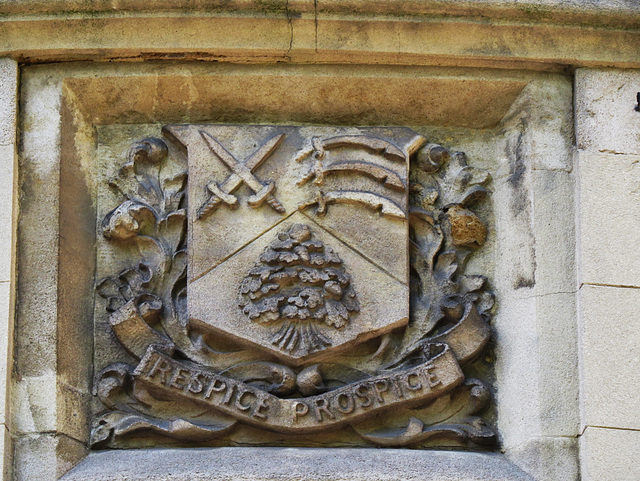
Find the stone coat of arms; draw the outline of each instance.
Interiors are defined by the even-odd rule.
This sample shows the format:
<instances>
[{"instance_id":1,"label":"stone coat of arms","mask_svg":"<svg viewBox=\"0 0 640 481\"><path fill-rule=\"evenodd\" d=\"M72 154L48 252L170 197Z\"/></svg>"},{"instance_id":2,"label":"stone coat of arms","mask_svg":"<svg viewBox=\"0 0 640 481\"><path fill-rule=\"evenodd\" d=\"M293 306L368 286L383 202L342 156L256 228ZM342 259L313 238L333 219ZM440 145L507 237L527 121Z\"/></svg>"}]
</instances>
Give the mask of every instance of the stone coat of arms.
<instances>
[{"instance_id":1,"label":"stone coat of arms","mask_svg":"<svg viewBox=\"0 0 640 481\"><path fill-rule=\"evenodd\" d=\"M125 447L142 438L163 444L222 445L240 442L271 445L371 444L380 446L485 445L495 442L494 431L478 415L490 402L490 388L482 381L468 377L464 370L486 349L493 297L483 276L463 273L467 257L483 245L488 231L473 207L487 196L488 173L469 167L463 153L449 151L407 128L386 128L189 125L165 125L161 138L148 138L135 143L109 183L122 200L100 221L104 242L121 254L128 267L100 280L96 288L106 309L105 321L132 362L111 364L96 376L95 393L103 406L94 423L91 443L96 447Z\"/></svg>"}]
</instances>

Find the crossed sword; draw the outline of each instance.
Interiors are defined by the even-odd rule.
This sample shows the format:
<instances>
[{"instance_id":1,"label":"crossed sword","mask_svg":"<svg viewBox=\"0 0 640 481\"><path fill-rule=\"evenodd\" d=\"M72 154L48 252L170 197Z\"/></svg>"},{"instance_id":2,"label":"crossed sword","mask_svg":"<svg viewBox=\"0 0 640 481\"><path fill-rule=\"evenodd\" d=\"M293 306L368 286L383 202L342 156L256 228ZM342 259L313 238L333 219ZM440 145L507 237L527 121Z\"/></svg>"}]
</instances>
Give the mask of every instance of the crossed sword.
<instances>
[{"instance_id":1,"label":"crossed sword","mask_svg":"<svg viewBox=\"0 0 640 481\"><path fill-rule=\"evenodd\" d=\"M215 211L222 202L233 208L238 207L238 198L232 193L244 183L255 193L247 198L247 202L251 207L256 208L260 206L265 202L274 210L279 213L284 213L285 209L274 195L275 185L273 181L261 182L252 172L264 162L282 142L285 134L279 134L272 137L260 147L243 162L239 161L230 153L215 139L207 133L201 130L200 134L210 149L232 172L222 184L211 181L207 185L207 189L210 195L209 199L198 209L197 217L202 218Z\"/></svg>"}]
</instances>

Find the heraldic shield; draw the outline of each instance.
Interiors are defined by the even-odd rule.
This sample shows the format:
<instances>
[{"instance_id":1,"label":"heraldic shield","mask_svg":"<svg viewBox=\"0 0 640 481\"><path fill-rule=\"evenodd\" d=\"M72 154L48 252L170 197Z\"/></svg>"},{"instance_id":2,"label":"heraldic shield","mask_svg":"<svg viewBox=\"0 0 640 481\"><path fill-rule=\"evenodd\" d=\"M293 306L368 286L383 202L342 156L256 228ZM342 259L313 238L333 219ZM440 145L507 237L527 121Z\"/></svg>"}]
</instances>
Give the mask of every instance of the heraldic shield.
<instances>
[{"instance_id":1,"label":"heraldic shield","mask_svg":"<svg viewBox=\"0 0 640 481\"><path fill-rule=\"evenodd\" d=\"M188 305L190 320L202 329L232 339L292 365L318 360L406 324L409 317L408 214L409 156L426 141L409 129L393 129L391 142L389 129L321 128L189 125L164 128L187 149L189 165L189 198Z\"/></svg>"},{"instance_id":2,"label":"heraldic shield","mask_svg":"<svg viewBox=\"0 0 640 481\"><path fill-rule=\"evenodd\" d=\"M190 124L163 126L161 136L136 141L107 185L112 189L98 215L103 236L98 245L98 256L120 265L98 282L96 328L104 347L119 343L110 365L97 364L95 395L106 409L95 413L92 447L128 447L144 436L152 445L215 445L326 446L347 445L469 447L494 443L495 434L479 415L491 401L489 386L465 373L485 372L476 365L489 342L493 298L485 276L464 274L466 258L484 244L488 229L472 208L488 196L489 173L470 167L463 152L451 152L405 127L266 126Z\"/></svg>"}]
</instances>

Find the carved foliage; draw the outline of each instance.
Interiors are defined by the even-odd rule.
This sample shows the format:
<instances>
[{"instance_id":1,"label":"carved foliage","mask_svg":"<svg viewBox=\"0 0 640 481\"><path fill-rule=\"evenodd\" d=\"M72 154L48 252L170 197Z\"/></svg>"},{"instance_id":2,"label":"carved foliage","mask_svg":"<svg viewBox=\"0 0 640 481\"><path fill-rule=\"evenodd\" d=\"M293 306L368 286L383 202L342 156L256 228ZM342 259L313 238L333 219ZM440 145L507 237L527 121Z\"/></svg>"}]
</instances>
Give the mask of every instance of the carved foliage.
<instances>
[{"instance_id":1,"label":"carved foliage","mask_svg":"<svg viewBox=\"0 0 640 481\"><path fill-rule=\"evenodd\" d=\"M484 244L487 233L485 225L472 210L475 204L488 196L486 186L491 179L487 172L468 166L465 154L461 152L452 153L438 145L428 144L416 153L416 161L412 166L410 226L412 282L411 311L413 328L421 332L429 332L442 320L460 319L466 303L471 302L475 304L480 314L489 317L488 313L493 305L493 295L488 289L486 277L479 275L464 275L464 268L469 255Z\"/></svg>"},{"instance_id":2,"label":"carved foliage","mask_svg":"<svg viewBox=\"0 0 640 481\"><path fill-rule=\"evenodd\" d=\"M419 142L408 152L402 152L390 142L375 137L342 136L312 141L312 148L299 153L297 161L313 156L311 168L301 182L322 186L325 178L355 171L382 183L383 189L410 189L411 309L409 324L328 362L294 368L257 357L251 350L215 348L217 340L190 326L186 308L186 250L185 193L186 173L169 157L167 146L160 139L147 139L135 145L112 184L124 199L101 223L105 240L136 248L139 254L128 269L100 281L96 289L105 300L111 328L125 349L142 362L135 368L126 364L113 364L98 375L94 393L107 409L96 421L92 433L93 446L122 446L126 439L163 437L179 442L208 442L230 434L245 424L280 433L312 433L350 426L365 442L379 446L484 445L495 442L495 434L478 416L490 402L490 389L478 379L465 379L464 369L484 350L490 335L489 321L494 299L485 276L464 274L466 259L486 241L487 229L474 210L476 203L487 197L488 174L468 166L464 154L450 152L440 146ZM247 318L248 328L274 329L272 342L284 350L317 350L331 343L323 331L347 329L361 308L344 261L327 245L320 241L308 225L292 224L267 246L238 287L237 304ZM244 183L251 189L255 209L264 203L280 213L273 186L256 178L251 171L277 148L283 136L274 136L242 163L234 158L212 137L202 134L209 148L232 171L225 183L208 186L209 200L200 208L199 218L209 214L223 201L233 208L234 190ZM367 150L391 162L411 161L411 184L381 170L382 163L339 161L323 165L324 152L347 147ZM328 195L319 190L318 205L322 211Z\"/></svg>"}]
</instances>

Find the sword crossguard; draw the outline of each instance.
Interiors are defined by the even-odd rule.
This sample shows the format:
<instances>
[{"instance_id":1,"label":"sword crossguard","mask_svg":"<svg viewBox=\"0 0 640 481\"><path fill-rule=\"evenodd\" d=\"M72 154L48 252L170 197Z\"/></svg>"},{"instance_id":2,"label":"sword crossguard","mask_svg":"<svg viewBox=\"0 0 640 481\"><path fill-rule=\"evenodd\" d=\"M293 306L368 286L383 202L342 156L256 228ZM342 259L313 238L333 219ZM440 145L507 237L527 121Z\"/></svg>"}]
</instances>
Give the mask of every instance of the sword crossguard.
<instances>
[{"instance_id":1,"label":"sword crossguard","mask_svg":"<svg viewBox=\"0 0 640 481\"><path fill-rule=\"evenodd\" d=\"M232 208L237 208L238 204L238 198L232 194L228 193L221 188L218 184L214 182L210 182L207 187L212 196L218 197L220 200Z\"/></svg>"},{"instance_id":2,"label":"sword crossguard","mask_svg":"<svg viewBox=\"0 0 640 481\"><path fill-rule=\"evenodd\" d=\"M273 194L275 190L275 183L272 181L266 181L263 186L258 192L248 197L247 202L250 207L255 208L261 206L266 201L270 207L271 207L277 212L282 213L286 212L281 203L277 200Z\"/></svg>"},{"instance_id":3,"label":"sword crossguard","mask_svg":"<svg viewBox=\"0 0 640 481\"><path fill-rule=\"evenodd\" d=\"M237 197L224 191L216 182L210 182L206 188L207 192L210 194L208 200L197 210L197 218L200 219L206 217L217 209L221 203L226 203L231 209L239 207Z\"/></svg>"},{"instance_id":4,"label":"sword crossguard","mask_svg":"<svg viewBox=\"0 0 640 481\"><path fill-rule=\"evenodd\" d=\"M255 193L248 198L248 205L253 208L259 207L266 201L269 206L278 213L286 213L285 207L274 197L275 184L273 181L261 182L252 172L274 151L284 138L284 134L279 134L272 137L248 158L243 162L238 160L230 153L214 138L206 132L201 130L200 134L210 149L232 172L222 185L211 182L206 186L211 195L208 201L198 210L198 217L200 218L217 209L218 205L223 202L233 208L238 207L238 198L230 193L244 183Z\"/></svg>"}]
</instances>

